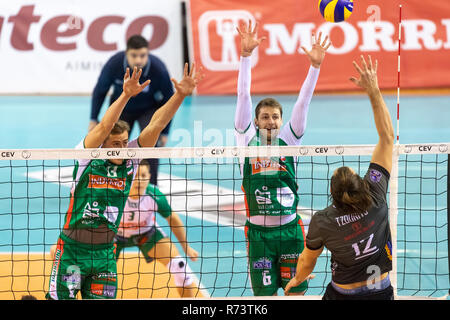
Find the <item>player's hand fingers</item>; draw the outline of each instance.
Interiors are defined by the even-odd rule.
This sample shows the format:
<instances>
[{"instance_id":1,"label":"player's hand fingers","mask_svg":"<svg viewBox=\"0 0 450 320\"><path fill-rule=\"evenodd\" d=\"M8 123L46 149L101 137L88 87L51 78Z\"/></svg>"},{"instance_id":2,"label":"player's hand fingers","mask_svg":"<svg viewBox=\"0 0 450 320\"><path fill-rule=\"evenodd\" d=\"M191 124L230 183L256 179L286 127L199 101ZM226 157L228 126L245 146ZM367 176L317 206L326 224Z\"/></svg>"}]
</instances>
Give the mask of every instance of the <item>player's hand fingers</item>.
<instances>
[{"instance_id":1,"label":"player's hand fingers","mask_svg":"<svg viewBox=\"0 0 450 320\"><path fill-rule=\"evenodd\" d=\"M367 71L368 69L368 67L364 58L362 54L361 56L361 60L362 66L364 69L364 71Z\"/></svg>"},{"instance_id":2,"label":"player's hand fingers","mask_svg":"<svg viewBox=\"0 0 450 320\"><path fill-rule=\"evenodd\" d=\"M173 83L176 89L177 88L179 87L179 84L176 79L172 78L171 79L171 80Z\"/></svg>"},{"instance_id":3,"label":"player's hand fingers","mask_svg":"<svg viewBox=\"0 0 450 320\"><path fill-rule=\"evenodd\" d=\"M332 45L331 40L326 47L324 49L325 51L329 49L328 48Z\"/></svg>"},{"instance_id":4,"label":"player's hand fingers","mask_svg":"<svg viewBox=\"0 0 450 320\"><path fill-rule=\"evenodd\" d=\"M316 44L319 44L320 45L322 33L321 31L319 34L318 40L317 38Z\"/></svg>"},{"instance_id":5,"label":"player's hand fingers","mask_svg":"<svg viewBox=\"0 0 450 320\"><path fill-rule=\"evenodd\" d=\"M188 63L186 62L184 66L184 74L183 72L184 77L188 76Z\"/></svg>"},{"instance_id":6,"label":"player's hand fingers","mask_svg":"<svg viewBox=\"0 0 450 320\"><path fill-rule=\"evenodd\" d=\"M302 45L301 49L305 52L305 54L309 56L309 54L308 50L304 47Z\"/></svg>"},{"instance_id":7,"label":"player's hand fingers","mask_svg":"<svg viewBox=\"0 0 450 320\"><path fill-rule=\"evenodd\" d=\"M356 62L354 61L353 60L353 64L355 68L358 72L358 73L362 74L363 72Z\"/></svg>"},{"instance_id":8,"label":"player's hand fingers","mask_svg":"<svg viewBox=\"0 0 450 320\"><path fill-rule=\"evenodd\" d=\"M368 64L369 70L373 70L373 66L371 57L372 56L368 55Z\"/></svg>"},{"instance_id":9,"label":"player's hand fingers","mask_svg":"<svg viewBox=\"0 0 450 320\"><path fill-rule=\"evenodd\" d=\"M329 36L327 35L321 45L322 47L326 47L325 46L327 43L328 38L329 40Z\"/></svg>"},{"instance_id":10,"label":"player's hand fingers","mask_svg":"<svg viewBox=\"0 0 450 320\"><path fill-rule=\"evenodd\" d=\"M195 73L194 74L195 70L195 62L193 62L191 66L191 71L190 69L189 77L192 77Z\"/></svg>"},{"instance_id":11,"label":"player's hand fingers","mask_svg":"<svg viewBox=\"0 0 450 320\"><path fill-rule=\"evenodd\" d=\"M268 38L264 36L260 38L256 41L258 41L258 45L263 41L267 39Z\"/></svg>"},{"instance_id":12,"label":"player's hand fingers","mask_svg":"<svg viewBox=\"0 0 450 320\"><path fill-rule=\"evenodd\" d=\"M251 31L253 35L255 35L257 31L258 25L259 25L258 21L256 21L253 31Z\"/></svg>"},{"instance_id":13,"label":"player's hand fingers","mask_svg":"<svg viewBox=\"0 0 450 320\"><path fill-rule=\"evenodd\" d=\"M136 76L136 80L139 80L142 74L142 68L140 68Z\"/></svg>"},{"instance_id":14,"label":"player's hand fingers","mask_svg":"<svg viewBox=\"0 0 450 320\"><path fill-rule=\"evenodd\" d=\"M144 83L140 85L141 87L141 89L143 89L149 85L151 81L149 80L145 81Z\"/></svg>"},{"instance_id":15,"label":"player's hand fingers","mask_svg":"<svg viewBox=\"0 0 450 320\"><path fill-rule=\"evenodd\" d=\"M356 85L359 86L359 82L358 79L354 78L356 77L352 77L348 79Z\"/></svg>"},{"instance_id":16,"label":"player's hand fingers","mask_svg":"<svg viewBox=\"0 0 450 320\"><path fill-rule=\"evenodd\" d=\"M127 66L126 71L124 75L124 79L123 80L125 81L129 79L130 75L130 70Z\"/></svg>"},{"instance_id":17,"label":"player's hand fingers","mask_svg":"<svg viewBox=\"0 0 450 320\"><path fill-rule=\"evenodd\" d=\"M197 72L194 77L194 79L195 79L197 83L203 79L205 75L203 73L203 68L201 65L199 69Z\"/></svg>"},{"instance_id":18,"label":"player's hand fingers","mask_svg":"<svg viewBox=\"0 0 450 320\"><path fill-rule=\"evenodd\" d=\"M136 78L137 67L135 67L137 66L133 67L133 71L131 75L131 77L134 81Z\"/></svg>"}]
</instances>

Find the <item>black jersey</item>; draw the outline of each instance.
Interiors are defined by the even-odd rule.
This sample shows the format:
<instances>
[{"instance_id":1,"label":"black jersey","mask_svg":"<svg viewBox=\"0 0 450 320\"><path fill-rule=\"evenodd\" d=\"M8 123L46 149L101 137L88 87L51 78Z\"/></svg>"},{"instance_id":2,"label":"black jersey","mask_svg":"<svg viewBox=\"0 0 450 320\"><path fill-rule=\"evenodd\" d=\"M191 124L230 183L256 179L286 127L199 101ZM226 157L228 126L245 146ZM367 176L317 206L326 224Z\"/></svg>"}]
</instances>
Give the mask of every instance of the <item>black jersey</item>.
<instances>
[{"instance_id":1,"label":"black jersey","mask_svg":"<svg viewBox=\"0 0 450 320\"><path fill-rule=\"evenodd\" d=\"M388 217L388 209L386 197L390 174L381 166L371 163L364 178L370 185L370 190L374 205L367 212L350 214L345 214L338 210L333 205L313 214L306 239L306 246L313 251L325 246L331 253L331 260L332 280L340 285L368 280L376 272L384 273L392 270L391 241L391 235Z\"/></svg>"}]
</instances>

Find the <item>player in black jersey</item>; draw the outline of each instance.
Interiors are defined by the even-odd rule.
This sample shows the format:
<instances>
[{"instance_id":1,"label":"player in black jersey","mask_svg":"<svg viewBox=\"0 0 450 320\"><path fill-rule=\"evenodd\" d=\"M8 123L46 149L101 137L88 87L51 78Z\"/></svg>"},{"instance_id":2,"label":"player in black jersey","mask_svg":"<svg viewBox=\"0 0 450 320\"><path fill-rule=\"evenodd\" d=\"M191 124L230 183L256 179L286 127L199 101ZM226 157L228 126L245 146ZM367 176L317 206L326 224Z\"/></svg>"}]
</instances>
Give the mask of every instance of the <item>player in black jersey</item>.
<instances>
[{"instance_id":1,"label":"player in black jersey","mask_svg":"<svg viewBox=\"0 0 450 320\"><path fill-rule=\"evenodd\" d=\"M388 217L388 209L386 197L392 164L392 156L394 140L394 133L390 115L379 88L377 78L377 60L373 66L370 55L367 62L361 55L361 68L356 62L352 62L361 77L357 78L349 78L353 83L365 90L370 99L379 140L374 150L368 170L363 179L349 167L338 168L334 173L331 179L331 191L332 205L314 214L311 220L306 239L306 247L299 258L295 277L288 284L285 290L287 292L310 276L315 266L317 259L325 246L331 253L332 282L328 285L323 300L365 300L394 299L393 290L389 278L389 273L392 269L391 242L391 235Z\"/></svg>"}]
</instances>

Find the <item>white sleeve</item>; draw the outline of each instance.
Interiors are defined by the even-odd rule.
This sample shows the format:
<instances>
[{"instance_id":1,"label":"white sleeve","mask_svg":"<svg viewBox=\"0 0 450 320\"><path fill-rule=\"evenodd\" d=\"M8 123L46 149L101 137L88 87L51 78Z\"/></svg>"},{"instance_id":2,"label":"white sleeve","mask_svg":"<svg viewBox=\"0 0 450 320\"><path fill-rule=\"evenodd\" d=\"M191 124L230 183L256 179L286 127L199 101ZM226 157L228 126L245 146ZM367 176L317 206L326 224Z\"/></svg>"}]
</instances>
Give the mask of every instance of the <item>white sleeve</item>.
<instances>
[{"instance_id":1,"label":"white sleeve","mask_svg":"<svg viewBox=\"0 0 450 320\"><path fill-rule=\"evenodd\" d=\"M89 164L91 160L89 159L77 159L78 162L80 166L84 166L84 167L88 165ZM83 138L75 147L75 149L80 150L81 150L85 149L84 142L85 138Z\"/></svg>"},{"instance_id":2,"label":"white sleeve","mask_svg":"<svg viewBox=\"0 0 450 320\"><path fill-rule=\"evenodd\" d=\"M238 77L237 98L237 104L235 116L235 132L236 142L238 146L246 146L250 140L255 134L256 130L252 121L252 103L250 91L251 83L251 57L241 57Z\"/></svg>"},{"instance_id":3,"label":"white sleeve","mask_svg":"<svg viewBox=\"0 0 450 320\"><path fill-rule=\"evenodd\" d=\"M307 122L307 118L309 107L315 88L319 76L320 70L311 66L309 70L308 74L302 86L298 97L293 109L290 121L284 126L280 135L284 141L290 145L298 145L301 143L301 139L305 131Z\"/></svg>"},{"instance_id":4,"label":"white sleeve","mask_svg":"<svg viewBox=\"0 0 450 320\"><path fill-rule=\"evenodd\" d=\"M251 122L252 108L252 104L250 91L251 81L251 57L241 57L239 71L238 79L237 98L237 104L235 116L235 128L237 132L243 133L249 129Z\"/></svg>"}]
</instances>

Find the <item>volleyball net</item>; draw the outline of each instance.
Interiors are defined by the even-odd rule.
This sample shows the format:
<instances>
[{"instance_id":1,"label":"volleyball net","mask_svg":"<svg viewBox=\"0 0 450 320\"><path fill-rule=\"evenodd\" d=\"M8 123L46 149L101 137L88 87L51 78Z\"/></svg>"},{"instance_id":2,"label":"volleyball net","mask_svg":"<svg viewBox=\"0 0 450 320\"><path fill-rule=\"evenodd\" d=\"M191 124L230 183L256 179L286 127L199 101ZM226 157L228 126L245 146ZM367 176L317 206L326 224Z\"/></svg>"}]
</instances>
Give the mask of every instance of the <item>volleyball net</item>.
<instances>
[{"instance_id":1,"label":"volleyball net","mask_svg":"<svg viewBox=\"0 0 450 320\"><path fill-rule=\"evenodd\" d=\"M275 159L294 156L299 198L297 214L301 216L307 233L310 219L314 212L330 205L330 179L334 170L344 165L351 167L362 176L366 173L374 146L346 146L214 147L186 148L110 149L92 149L82 150L66 149L0 150L0 299L16 299L29 294L42 298L48 290L52 261L49 248L55 244L64 224L64 218L69 206L70 188L74 180L73 171L77 159L141 159L160 158L158 187L166 197L173 211L179 215L185 227L188 243L199 253L197 261L186 260L191 268L198 288L197 297L249 297L253 295L248 272L248 260L244 230L246 219L245 199L241 188L240 161L244 158ZM418 297L442 298L449 294L449 195L449 165L450 143L422 145L395 145L388 197L393 245L392 249L393 267L391 278L397 297L411 298ZM165 265L146 261L135 247L126 249L118 262L118 297L131 299L177 297L178 293L172 277ZM319 258L306 295L320 298L331 279L330 253L325 249ZM157 223L164 232L178 247L180 254L184 252L165 220L157 214ZM263 204L268 204L265 191L260 189L257 198Z\"/></svg>"}]
</instances>

